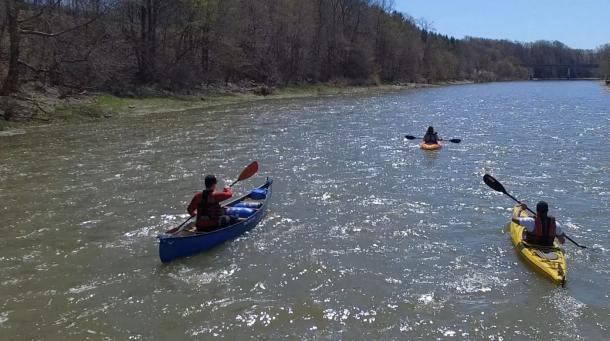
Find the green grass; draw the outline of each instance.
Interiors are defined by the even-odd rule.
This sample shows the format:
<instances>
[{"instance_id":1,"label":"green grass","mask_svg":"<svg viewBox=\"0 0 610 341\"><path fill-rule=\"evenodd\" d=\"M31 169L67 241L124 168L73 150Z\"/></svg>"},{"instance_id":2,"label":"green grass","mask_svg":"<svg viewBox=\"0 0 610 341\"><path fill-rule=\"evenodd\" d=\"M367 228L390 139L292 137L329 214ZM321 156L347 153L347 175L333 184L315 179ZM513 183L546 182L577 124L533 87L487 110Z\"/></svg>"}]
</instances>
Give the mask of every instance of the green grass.
<instances>
[{"instance_id":1,"label":"green grass","mask_svg":"<svg viewBox=\"0 0 610 341\"><path fill-rule=\"evenodd\" d=\"M109 95L103 95L98 98L98 105L104 108L106 108L114 112L119 112L119 111L127 109L129 105L127 98L120 98L115 96Z\"/></svg>"},{"instance_id":2,"label":"green grass","mask_svg":"<svg viewBox=\"0 0 610 341\"><path fill-rule=\"evenodd\" d=\"M176 98L155 97L147 98L123 98L110 95L103 95L98 98L98 105L103 108L116 112L120 112L125 111L134 107L168 107L183 106L187 105L194 106L199 103L193 98L184 99Z\"/></svg>"},{"instance_id":3,"label":"green grass","mask_svg":"<svg viewBox=\"0 0 610 341\"><path fill-rule=\"evenodd\" d=\"M267 99L281 99L330 95L336 95L395 89L396 87L391 85L371 86L348 86L337 84L309 84L305 85L291 85L275 89L268 96L263 96L251 91L245 92L230 92L221 90L196 96L172 97L153 97L125 98L108 95L102 95L97 98L97 105L103 111L115 114L139 114L168 111L177 111L215 106L241 103Z\"/></svg>"},{"instance_id":4,"label":"green grass","mask_svg":"<svg viewBox=\"0 0 610 341\"><path fill-rule=\"evenodd\" d=\"M83 120L98 119L104 117L106 111L100 105L85 103L87 104L78 104L64 105L57 107L51 115L52 120L66 121L79 120Z\"/></svg>"},{"instance_id":5,"label":"green grass","mask_svg":"<svg viewBox=\"0 0 610 341\"><path fill-rule=\"evenodd\" d=\"M229 105L264 100L283 99L350 94L389 90L400 88L392 85L368 86L351 86L340 84L321 84L290 85L283 87L271 89L271 93L266 96L261 95L262 89L253 89L238 91L230 91L221 89L201 94L190 96L156 97L119 97L107 94L103 94L57 105L51 113L42 115L38 121L52 122L89 121L118 116L142 115L152 113L175 112L193 109L203 109L215 106ZM0 122L0 130L11 128L11 122Z\"/></svg>"}]
</instances>

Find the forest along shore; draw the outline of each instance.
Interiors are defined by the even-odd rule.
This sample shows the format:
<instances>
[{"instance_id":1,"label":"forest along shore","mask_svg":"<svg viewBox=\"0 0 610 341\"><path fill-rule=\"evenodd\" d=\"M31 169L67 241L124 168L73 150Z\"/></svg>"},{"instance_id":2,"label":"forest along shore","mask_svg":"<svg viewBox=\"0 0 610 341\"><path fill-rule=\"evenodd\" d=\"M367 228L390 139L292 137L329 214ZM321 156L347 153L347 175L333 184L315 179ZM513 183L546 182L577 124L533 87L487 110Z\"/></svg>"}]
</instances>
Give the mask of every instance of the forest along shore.
<instances>
[{"instance_id":1,"label":"forest along shore","mask_svg":"<svg viewBox=\"0 0 610 341\"><path fill-rule=\"evenodd\" d=\"M0 3L0 29L0 96L0 126L35 124L80 119L108 118L121 113L180 110L268 97L316 95L330 91L314 84L366 85L393 84L435 84L457 80L484 82L537 79L578 78L600 78L610 72L610 46L594 50L573 49L557 41L517 42L469 37L459 39L435 32L427 22L396 11L389 1L273 1L261 0L244 2L235 0L217 1L66 1L34 2L8 0ZM347 91L330 85L332 93ZM104 94L114 94L128 99L118 98ZM289 84L313 84L293 87Z\"/></svg>"},{"instance_id":2,"label":"forest along shore","mask_svg":"<svg viewBox=\"0 0 610 341\"><path fill-rule=\"evenodd\" d=\"M48 88L40 84L29 84L22 87L21 93L10 96L0 97L0 136L12 135L24 132L23 128L43 124L55 124L103 120L115 117L136 116L154 113L175 113L193 109L203 109L216 106L243 103L262 100L295 98L319 96L330 96L423 88L474 83L470 81L455 81L432 84L414 83L357 86L331 83L324 84L294 85L276 88L263 85L220 87L188 93L178 94L143 88L139 92L128 97L121 97L110 94L97 92L63 93L55 88Z\"/></svg>"}]
</instances>

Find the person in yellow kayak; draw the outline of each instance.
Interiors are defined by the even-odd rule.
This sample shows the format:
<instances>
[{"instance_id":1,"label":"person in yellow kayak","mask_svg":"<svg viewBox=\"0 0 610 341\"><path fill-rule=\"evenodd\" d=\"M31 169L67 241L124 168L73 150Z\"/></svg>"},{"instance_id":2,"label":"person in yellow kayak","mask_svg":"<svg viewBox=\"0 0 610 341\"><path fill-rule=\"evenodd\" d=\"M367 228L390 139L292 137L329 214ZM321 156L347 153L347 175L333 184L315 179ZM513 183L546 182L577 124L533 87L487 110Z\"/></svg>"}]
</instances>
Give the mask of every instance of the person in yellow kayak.
<instances>
[{"instance_id":1,"label":"person in yellow kayak","mask_svg":"<svg viewBox=\"0 0 610 341\"><path fill-rule=\"evenodd\" d=\"M552 246L556 237L559 240L561 244L565 243L565 238L560 224L556 222L554 217L548 215L548 203L541 201L536 204L536 211L537 213L535 218L529 217L522 217L519 215L528 207L524 204L520 205L520 209L515 214L512 218L512 221L517 224L522 225L525 229L525 241L531 244L546 246Z\"/></svg>"},{"instance_id":2,"label":"person in yellow kayak","mask_svg":"<svg viewBox=\"0 0 610 341\"><path fill-rule=\"evenodd\" d=\"M219 203L232 197L232 191L230 187L226 186L222 192L215 192L217 181L215 175L207 175L205 178L205 189L201 192L196 193L192 199L187 209L188 213L192 216L196 216L196 226L198 231L208 232L226 226L231 222L231 218L226 215L226 211Z\"/></svg>"},{"instance_id":3,"label":"person in yellow kayak","mask_svg":"<svg viewBox=\"0 0 610 341\"><path fill-rule=\"evenodd\" d=\"M438 142L442 140L434 130L433 126L429 126L423 138L423 142L426 144L438 144Z\"/></svg>"}]
</instances>

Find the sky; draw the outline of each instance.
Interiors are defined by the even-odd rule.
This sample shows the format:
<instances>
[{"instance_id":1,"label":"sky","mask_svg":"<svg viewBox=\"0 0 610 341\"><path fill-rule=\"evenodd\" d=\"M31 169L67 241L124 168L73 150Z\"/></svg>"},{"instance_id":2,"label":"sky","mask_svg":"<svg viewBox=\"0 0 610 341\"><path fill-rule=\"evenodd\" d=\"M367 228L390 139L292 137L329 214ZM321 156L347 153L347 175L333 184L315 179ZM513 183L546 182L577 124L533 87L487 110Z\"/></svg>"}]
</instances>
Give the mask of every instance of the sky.
<instances>
[{"instance_id":1,"label":"sky","mask_svg":"<svg viewBox=\"0 0 610 341\"><path fill-rule=\"evenodd\" d=\"M558 40L573 48L593 49L610 42L610 0L394 0L395 10L408 14L416 19L423 18L439 33L460 38L467 36L498 39L504 39L528 42L539 40Z\"/></svg>"}]
</instances>

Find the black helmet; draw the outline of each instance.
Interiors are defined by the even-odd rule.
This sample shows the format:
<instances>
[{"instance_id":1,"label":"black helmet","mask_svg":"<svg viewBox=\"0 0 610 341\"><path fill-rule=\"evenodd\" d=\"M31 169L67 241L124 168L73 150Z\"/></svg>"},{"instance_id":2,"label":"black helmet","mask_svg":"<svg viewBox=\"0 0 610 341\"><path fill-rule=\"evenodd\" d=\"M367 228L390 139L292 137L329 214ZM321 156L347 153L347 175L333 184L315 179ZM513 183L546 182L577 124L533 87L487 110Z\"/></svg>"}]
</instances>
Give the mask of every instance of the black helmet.
<instances>
[{"instance_id":1,"label":"black helmet","mask_svg":"<svg viewBox=\"0 0 610 341\"><path fill-rule=\"evenodd\" d=\"M537 203L536 208L537 212L540 214L544 214L548 213L548 205L545 201L541 201Z\"/></svg>"},{"instance_id":2,"label":"black helmet","mask_svg":"<svg viewBox=\"0 0 610 341\"><path fill-rule=\"evenodd\" d=\"M217 183L217 180L215 176L213 175L206 175L205 180L205 186L206 188L210 188Z\"/></svg>"}]
</instances>

